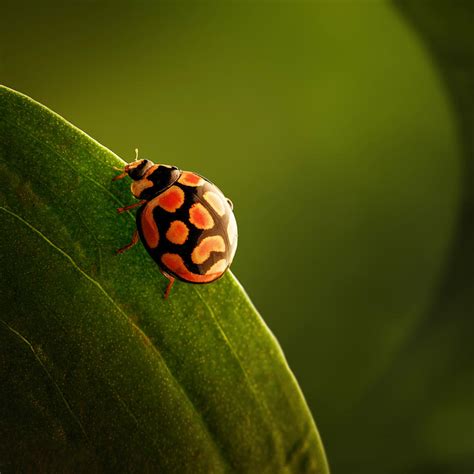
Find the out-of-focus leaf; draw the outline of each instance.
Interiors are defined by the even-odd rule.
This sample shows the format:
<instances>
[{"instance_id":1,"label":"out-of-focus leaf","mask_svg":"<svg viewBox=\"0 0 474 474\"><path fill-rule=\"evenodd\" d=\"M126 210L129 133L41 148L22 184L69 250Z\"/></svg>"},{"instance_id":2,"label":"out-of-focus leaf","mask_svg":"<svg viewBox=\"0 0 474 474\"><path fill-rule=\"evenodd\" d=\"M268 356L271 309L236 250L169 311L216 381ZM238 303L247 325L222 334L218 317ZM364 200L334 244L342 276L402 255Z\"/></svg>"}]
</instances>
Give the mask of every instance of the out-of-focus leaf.
<instances>
[{"instance_id":1,"label":"out-of-focus leaf","mask_svg":"<svg viewBox=\"0 0 474 474\"><path fill-rule=\"evenodd\" d=\"M325 457L311 414L277 344L235 278L230 273L214 284L200 287L176 283L169 301L161 297L166 282L141 245L117 258L113 251L128 242L134 229L133 215L117 215L115 208L132 202L126 182L112 183L113 166L124 166L119 158L55 114L30 99L7 88L0 87L0 224L2 231L0 258L1 271L0 292L0 470L47 472L83 471L186 472L328 472Z\"/></svg>"},{"instance_id":2,"label":"out-of-focus leaf","mask_svg":"<svg viewBox=\"0 0 474 474\"><path fill-rule=\"evenodd\" d=\"M416 30L431 53L451 99L455 111L464 157L462 206L452 247L440 284L424 322L400 350L390 367L355 409L354 424L363 423L366 427L366 435L361 439L350 437L344 442L352 448L348 454L352 467L356 463L366 466L365 473L449 473L470 472L474 463L474 343L474 150L473 134L474 122L474 10L471 2L414 1L398 0L395 4L412 27Z\"/></svg>"}]
</instances>

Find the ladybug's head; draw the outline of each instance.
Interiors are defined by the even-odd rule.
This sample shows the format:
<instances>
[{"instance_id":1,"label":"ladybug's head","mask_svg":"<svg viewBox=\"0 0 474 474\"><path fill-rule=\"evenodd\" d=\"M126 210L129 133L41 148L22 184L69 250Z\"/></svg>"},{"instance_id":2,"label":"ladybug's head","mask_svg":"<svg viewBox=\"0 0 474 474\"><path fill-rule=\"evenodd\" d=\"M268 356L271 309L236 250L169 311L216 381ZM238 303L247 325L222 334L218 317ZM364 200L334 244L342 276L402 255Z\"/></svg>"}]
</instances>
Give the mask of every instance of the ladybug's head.
<instances>
[{"instance_id":1,"label":"ladybug's head","mask_svg":"<svg viewBox=\"0 0 474 474\"><path fill-rule=\"evenodd\" d=\"M181 174L181 172L177 167L165 165L154 164L152 161L144 159L136 159L135 161L126 165L121 174L113 178L114 181L125 178L127 176L133 179L131 190L133 195L139 199L150 199L158 194L176 182Z\"/></svg>"},{"instance_id":2,"label":"ladybug's head","mask_svg":"<svg viewBox=\"0 0 474 474\"><path fill-rule=\"evenodd\" d=\"M123 171L128 174L133 180L137 181L143 178L145 174L154 164L152 161L145 159L140 159L126 165Z\"/></svg>"}]
</instances>

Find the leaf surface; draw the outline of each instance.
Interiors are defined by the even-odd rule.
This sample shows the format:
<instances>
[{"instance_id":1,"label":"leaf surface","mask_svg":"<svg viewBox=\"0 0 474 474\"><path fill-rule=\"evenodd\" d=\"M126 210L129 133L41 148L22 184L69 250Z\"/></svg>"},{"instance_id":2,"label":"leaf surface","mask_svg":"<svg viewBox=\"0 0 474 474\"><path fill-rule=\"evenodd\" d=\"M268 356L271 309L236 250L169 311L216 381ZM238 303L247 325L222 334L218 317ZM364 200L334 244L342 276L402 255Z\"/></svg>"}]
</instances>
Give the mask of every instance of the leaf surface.
<instances>
[{"instance_id":1,"label":"leaf surface","mask_svg":"<svg viewBox=\"0 0 474 474\"><path fill-rule=\"evenodd\" d=\"M117 215L116 208L133 202L126 180L113 183L114 167L125 165L118 157L45 107L10 89L0 87L0 225L2 229L1 249L0 394L0 467L44 471L80 469L90 471L132 470L139 472L328 472L323 449L309 410L278 345L231 272L212 285L175 284L169 301L162 298L166 281L140 244L119 257L113 251L129 242L135 226L133 213Z\"/></svg>"}]
</instances>

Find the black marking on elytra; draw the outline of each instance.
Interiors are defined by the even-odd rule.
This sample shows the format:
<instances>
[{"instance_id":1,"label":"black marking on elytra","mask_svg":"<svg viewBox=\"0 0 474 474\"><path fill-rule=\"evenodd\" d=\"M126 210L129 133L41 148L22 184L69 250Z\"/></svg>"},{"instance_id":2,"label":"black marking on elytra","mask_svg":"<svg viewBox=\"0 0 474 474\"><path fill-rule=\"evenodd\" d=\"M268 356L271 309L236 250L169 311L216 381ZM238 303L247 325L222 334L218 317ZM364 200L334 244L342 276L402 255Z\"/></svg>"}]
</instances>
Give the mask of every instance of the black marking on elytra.
<instances>
[{"instance_id":1,"label":"black marking on elytra","mask_svg":"<svg viewBox=\"0 0 474 474\"><path fill-rule=\"evenodd\" d=\"M206 180L203 185L195 187L185 186L175 180L168 187L174 184L183 190L185 198L183 205L174 212L168 212L158 206L153 210L153 216L160 234L158 248L149 248L143 236L141 224L141 215L146 204L139 209L136 215L137 226L142 242L150 255L160 267L165 267L161 261L161 256L166 253L174 253L180 255L189 271L193 273L203 275L217 262L223 258L227 260L229 264L234 251L228 239L227 228L231 212L230 206L223 216L219 216L203 197L205 192L210 191L223 195L218 188ZM191 254L195 248L205 237L220 235L225 241L225 252L211 252L210 257L201 264L195 264L191 259ZM214 221L214 227L208 230L198 229L189 222L189 208L199 201L210 213ZM166 238L167 231L174 220L179 220L185 223L189 231L188 237L185 243L180 245L169 242ZM170 269L165 268L165 271L170 273L179 279ZM155 196L163 191L152 194Z\"/></svg>"}]
</instances>

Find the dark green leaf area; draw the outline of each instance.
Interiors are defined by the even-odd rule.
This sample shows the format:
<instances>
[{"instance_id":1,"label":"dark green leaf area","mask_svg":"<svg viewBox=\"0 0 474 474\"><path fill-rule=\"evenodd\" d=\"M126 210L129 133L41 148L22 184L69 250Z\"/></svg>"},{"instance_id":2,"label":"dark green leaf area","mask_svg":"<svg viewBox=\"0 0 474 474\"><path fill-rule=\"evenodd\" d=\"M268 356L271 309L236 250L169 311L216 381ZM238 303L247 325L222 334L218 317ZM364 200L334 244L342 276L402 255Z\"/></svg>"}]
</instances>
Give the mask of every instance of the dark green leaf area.
<instances>
[{"instance_id":1,"label":"dark green leaf area","mask_svg":"<svg viewBox=\"0 0 474 474\"><path fill-rule=\"evenodd\" d=\"M55 114L22 95L0 87L0 263L1 267L0 376L0 469L33 469L47 473L56 470L154 472L328 472L320 439L305 402L277 343L231 273L214 284L199 286L177 283L168 301L162 299L166 281L140 244L119 257L113 251L128 242L135 227L133 214L117 215L116 208L133 202L126 180L112 184L113 166L123 166L123 161Z\"/></svg>"}]
</instances>

